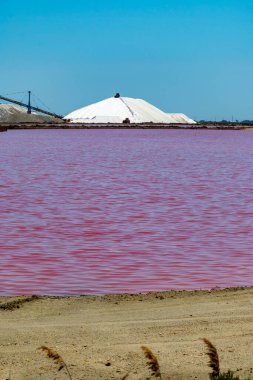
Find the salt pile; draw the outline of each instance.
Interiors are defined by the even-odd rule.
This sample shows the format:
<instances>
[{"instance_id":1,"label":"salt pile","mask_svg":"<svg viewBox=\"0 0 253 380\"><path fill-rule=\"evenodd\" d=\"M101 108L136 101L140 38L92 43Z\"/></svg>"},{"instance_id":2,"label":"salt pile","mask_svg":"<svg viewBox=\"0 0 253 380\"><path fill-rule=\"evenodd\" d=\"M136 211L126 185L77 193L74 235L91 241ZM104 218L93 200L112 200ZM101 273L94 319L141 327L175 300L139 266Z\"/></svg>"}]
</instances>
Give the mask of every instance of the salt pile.
<instances>
[{"instance_id":1,"label":"salt pile","mask_svg":"<svg viewBox=\"0 0 253 380\"><path fill-rule=\"evenodd\" d=\"M182 114L176 114L181 115L185 117L173 117L169 114L167 114L144 100L125 97L121 97L118 93L115 96L96 103L74 111L63 118L69 120L73 123L122 123L123 121L133 123L183 123L196 123Z\"/></svg>"},{"instance_id":2,"label":"salt pile","mask_svg":"<svg viewBox=\"0 0 253 380\"><path fill-rule=\"evenodd\" d=\"M168 113L167 115L170 117L171 121L171 123L175 123L180 124L180 123L185 124L196 124L196 122L195 121L184 114L180 113Z\"/></svg>"},{"instance_id":3,"label":"salt pile","mask_svg":"<svg viewBox=\"0 0 253 380\"><path fill-rule=\"evenodd\" d=\"M24 108L16 105L6 104L0 104L0 122L5 123L15 124L16 123L38 123L57 122L56 119L49 116L44 116L38 115L34 113L30 114L27 113L27 109Z\"/></svg>"}]
</instances>

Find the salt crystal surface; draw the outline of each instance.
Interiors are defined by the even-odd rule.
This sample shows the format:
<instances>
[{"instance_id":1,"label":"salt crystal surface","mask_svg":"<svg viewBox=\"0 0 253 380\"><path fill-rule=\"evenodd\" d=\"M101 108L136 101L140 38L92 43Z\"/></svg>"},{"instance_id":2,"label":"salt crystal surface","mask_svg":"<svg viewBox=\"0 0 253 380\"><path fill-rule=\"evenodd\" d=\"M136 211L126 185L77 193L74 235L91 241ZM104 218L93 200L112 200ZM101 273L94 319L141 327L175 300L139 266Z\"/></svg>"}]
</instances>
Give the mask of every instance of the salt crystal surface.
<instances>
[{"instance_id":1,"label":"salt crystal surface","mask_svg":"<svg viewBox=\"0 0 253 380\"><path fill-rule=\"evenodd\" d=\"M47 116L42 116L32 112L31 114L27 114L27 109L17 105L7 104L0 104L0 122L11 123L9 124L16 123L40 123L53 121L56 122L56 120L51 117Z\"/></svg>"},{"instance_id":2,"label":"salt crystal surface","mask_svg":"<svg viewBox=\"0 0 253 380\"><path fill-rule=\"evenodd\" d=\"M122 123L125 119L129 119L131 123L143 123L147 122L160 123L195 123L193 120L182 114L167 114L151 104L141 99L137 99L126 97L122 97L112 97L77 110L65 116L65 119L69 119L71 122L78 123Z\"/></svg>"}]
</instances>

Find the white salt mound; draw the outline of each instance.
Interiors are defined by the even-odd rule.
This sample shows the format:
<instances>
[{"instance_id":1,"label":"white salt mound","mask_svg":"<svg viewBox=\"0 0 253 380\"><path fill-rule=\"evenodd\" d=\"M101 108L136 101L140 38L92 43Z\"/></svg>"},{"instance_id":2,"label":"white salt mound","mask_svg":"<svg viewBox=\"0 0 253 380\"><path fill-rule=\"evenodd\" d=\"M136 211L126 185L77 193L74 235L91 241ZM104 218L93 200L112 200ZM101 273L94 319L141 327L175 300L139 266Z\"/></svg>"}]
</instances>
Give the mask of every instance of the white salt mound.
<instances>
[{"instance_id":1,"label":"white salt mound","mask_svg":"<svg viewBox=\"0 0 253 380\"><path fill-rule=\"evenodd\" d=\"M38 115L34 113L30 114L27 114L27 109L19 106L18 105L6 104L0 104L0 122L13 124L14 123L41 123L52 122L52 121L56 122L56 119L49 116L44 116Z\"/></svg>"},{"instance_id":2,"label":"white salt mound","mask_svg":"<svg viewBox=\"0 0 253 380\"><path fill-rule=\"evenodd\" d=\"M171 123L175 123L190 124L196 124L196 122L195 121L184 114L180 113L167 113L167 114L171 120Z\"/></svg>"},{"instance_id":3,"label":"white salt mound","mask_svg":"<svg viewBox=\"0 0 253 380\"><path fill-rule=\"evenodd\" d=\"M116 96L112 97L85 107L72 112L63 118L69 120L73 123L121 123L128 118L131 123L151 123L149 122L158 123L196 123L182 114L167 114L144 100L125 97ZM176 117L170 115L181 115Z\"/></svg>"}]
</instances>

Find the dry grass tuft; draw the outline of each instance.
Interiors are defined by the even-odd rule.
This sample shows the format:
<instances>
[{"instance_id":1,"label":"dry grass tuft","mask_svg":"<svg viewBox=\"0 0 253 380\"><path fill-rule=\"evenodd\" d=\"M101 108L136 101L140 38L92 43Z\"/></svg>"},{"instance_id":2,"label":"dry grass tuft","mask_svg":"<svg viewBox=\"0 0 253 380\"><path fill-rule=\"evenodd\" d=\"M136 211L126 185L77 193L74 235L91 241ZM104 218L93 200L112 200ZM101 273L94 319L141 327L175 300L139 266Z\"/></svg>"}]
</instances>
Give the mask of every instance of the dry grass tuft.
<instances>
[{"instance_id":1,"label":"dry grass tuft","mask_svg":"<svg viewBox=\"0 0 253 380\"><path fill-rule=\"evenodd\" d=\"M144 346L141 347L147 359L148 359L147 364L149 368L152 372L152 376L156 377L161 379L161 375L160 368L157 358L148 347Z\"/></svg>"},{"instance_id":2,"label":"dry grass tuft","mask_svg":"<svg viewBox=\"0 0 253 380\"><path fill-rule=\"evenodd\" d=\"M209 365L212 370L212 376L219 376L220 372L219 357L217 351L215 347L208 339L204 338L203 340L206 345L208 349L207 354L209 357Z\"/></svg>"},{"instance_id":3,"label":"dry grass tuft","mask_svg":"<svg viewBox=\"0 0 253 380\"><path fill-rule=\"evenodd\" d=\"M64 360L63 359L57 352L50 348L46 346L42 346L37 349L39 350L46 353L47 357L53 360L59 367L58 366L58 371L60 371L64 368L65 368L70 380L72 380L72 378L68 368Z\"/></svg>"}]
</instances>

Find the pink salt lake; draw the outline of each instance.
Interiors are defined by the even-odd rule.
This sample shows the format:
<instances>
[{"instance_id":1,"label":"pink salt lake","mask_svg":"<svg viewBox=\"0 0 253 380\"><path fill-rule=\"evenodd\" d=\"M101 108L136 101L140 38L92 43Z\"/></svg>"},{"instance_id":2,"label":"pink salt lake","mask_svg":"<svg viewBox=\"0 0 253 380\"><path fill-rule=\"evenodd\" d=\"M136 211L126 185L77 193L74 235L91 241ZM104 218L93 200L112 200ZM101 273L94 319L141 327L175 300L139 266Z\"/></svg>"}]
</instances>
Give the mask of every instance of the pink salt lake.
<instances>
[{"instance_id":1,"label":"pink salt lake","mask_svg":"<svg viewBox=\"0 0 253 380\"><path fill-rule=\"evenodd\" d=\"M35 294L68 295L136 292L176 289L192 289L249 285L253 284L253 133L249 131L159 130L29 130L23 131L10 131L0 134L0 295Z\"/></svg>"}]
</instances>

